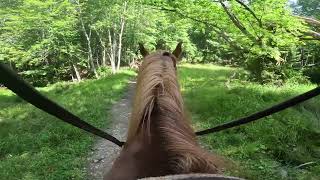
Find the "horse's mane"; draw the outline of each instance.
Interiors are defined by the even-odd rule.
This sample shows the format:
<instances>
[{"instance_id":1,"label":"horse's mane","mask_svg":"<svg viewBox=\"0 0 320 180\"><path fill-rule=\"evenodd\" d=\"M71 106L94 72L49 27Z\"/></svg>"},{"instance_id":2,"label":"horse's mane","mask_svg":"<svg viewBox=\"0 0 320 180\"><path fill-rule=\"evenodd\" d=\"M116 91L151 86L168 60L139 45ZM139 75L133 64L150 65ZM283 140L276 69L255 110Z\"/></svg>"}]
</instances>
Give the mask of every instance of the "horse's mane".
<instances>
[{"instance_id":1,"label":"horse's mane","mask_svg":"<svg viewBox=\"0 0 320 180\"><path fill-rule=\"evenodd\" d=\"M175 169L176 173L187 173L194 172L217 173L216 163L220 160L209 154L199 147L193 130L184 110L183 101L177 79L175 63L175 57L171 54L165 54L162 50L145 57L143 62L139 70L136 91L128 133L127 142L129 142L139 134L143 134L144 137L151 137L155 127L161 136L163 147L168 155L169 158L171 169ZM156 127L152 125L156 123Z\"/></svg>"},{"instance_id":2,"label":"horse's mane","mask_svg":"<svg viewBox=\"0 0 320 180\"><path fill-rule=\"evenodd\" d=\"M128 135L128 140L136 136L137 131L141 131L149 136L150 136L150 125L151 121L150 117L156 103L157 103L159 109L161 105L162 107L170 106L180 111L182 107L182 98L180 94L179 88L177 86L177 81L175 69L172 65L172 59L168 56L163 56L161 50L144 58L138 74L136 92L133 107L129 128ZM171 96L170 100L168 104L159 104L161 100L169 96ZM142 129L141 126L147 127Z\"/></svg>"}]
</instances>

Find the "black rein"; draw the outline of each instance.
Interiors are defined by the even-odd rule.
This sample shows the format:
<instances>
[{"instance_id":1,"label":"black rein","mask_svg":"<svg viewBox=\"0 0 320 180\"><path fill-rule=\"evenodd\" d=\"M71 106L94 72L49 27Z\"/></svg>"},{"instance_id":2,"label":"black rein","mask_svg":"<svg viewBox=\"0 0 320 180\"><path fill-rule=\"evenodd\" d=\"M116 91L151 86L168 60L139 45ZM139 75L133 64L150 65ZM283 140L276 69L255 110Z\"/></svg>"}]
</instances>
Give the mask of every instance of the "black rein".
<instances>
[{"instance_id":1,"label":"black rein","mask_svg":"<svg viewBox=\"0 0 320 180\"><path fill-rule=\"evenodd\" d=\"M290 107L291 107L305 101L319 95L320 93L320 87L317 87L307 92L280 103L275 105L271 107L253 114L233 121L220 125L216 126L216 127L196 132L196 135L199 136L208 134L221 131L227 129L245 124L258 120L262 118L278 112Z\"/></svg>"},{"instance_id":2,"label":"black rein","mask_svg":"<svg viewBox=\"0 0 320 180\"><path fill-rule=\"evenodd\" d=\"M44 111L64 121L88 132L108 140L121 147L125 144L113 136L101 130L82 120L78 117L57 104L41 94L33 87L26 82L21 78L11 69L2 63L0 61L0 83L1 83L14 92L23 99ZM245 117L208 129L197 132L196 131L196 135L199 136L221 131L227 129L249 123L291 107L314 97L320 95L320 87L316 87L316 88L307 92L297 96L278 104L266 109Z\"/></svg>"}]
</instances>

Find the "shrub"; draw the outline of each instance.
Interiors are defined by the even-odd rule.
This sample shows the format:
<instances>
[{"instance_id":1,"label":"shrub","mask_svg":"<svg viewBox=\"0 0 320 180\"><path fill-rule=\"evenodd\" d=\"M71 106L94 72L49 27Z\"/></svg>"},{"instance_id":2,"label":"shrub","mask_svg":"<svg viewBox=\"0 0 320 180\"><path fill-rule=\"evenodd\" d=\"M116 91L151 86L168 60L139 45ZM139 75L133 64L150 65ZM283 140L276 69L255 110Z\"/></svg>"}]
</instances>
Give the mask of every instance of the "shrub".
<instances>
[{"instance_id":1,"label":"shrub","mask_svg":"<svg viewBox=\"0 0 320 180\"><path fill-rule=\"evenodd\" d=\"M320 65L319 67L315 67L314 65L314 67L307 69L306 68L303 72L304 75L309 77L311 82L313 83L320 84Z\"/></svg>"}]
</instances>

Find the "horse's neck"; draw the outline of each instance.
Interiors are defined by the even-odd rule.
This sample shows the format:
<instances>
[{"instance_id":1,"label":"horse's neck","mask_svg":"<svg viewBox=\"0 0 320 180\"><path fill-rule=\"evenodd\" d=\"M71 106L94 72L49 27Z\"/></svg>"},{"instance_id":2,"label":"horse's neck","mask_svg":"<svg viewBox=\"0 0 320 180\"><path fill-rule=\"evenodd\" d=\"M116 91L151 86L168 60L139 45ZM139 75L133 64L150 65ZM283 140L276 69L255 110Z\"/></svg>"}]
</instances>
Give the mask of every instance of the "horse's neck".
<instances>
[{"instance_id":1,"label":"horse's neck","mask_svg":"<svg viewBox=\"0 0 320 180\"><path fill-rule=\"evenodd\" d=\"M143 123L139 123L139 128L134 135L129 138L119 157L115 162L112 169L109 174L108 179L135 179L144 177L159 176L173 174L196 172L194 173L215 173L216 169L209 157L197 144L194 133L189 123L186 119L183 108L179 91L172 93L166 90L163 94L157 94L152 98L154 99L152 109L146 122L150 123L149 130L148 131ZM142 115L141 118L146 118ZM140 119L139 122L144 121Z\"/></svg>"},{"instance_id":2,"label":"horse's neck","mask_svg":"<svg viewBox=\"0 0 320 180\"><path fill-rule=\"evenodd\" d=\"M138 131L130 138L128 140L119 157L115 162L113 167L108 176L109 179L134 179L144 177L168 175L174 173L170 165L171 162L167 152L166 138L164 129L171 129L170 125L176 127L180 125L176 115L172 112L179 111L181 117L183 112L179 107L170 107L170 105L176 106L176 103L168 96L159 95L154 97L154 104L149 118L150 128L148 125L141 123ZM165 123L165 121L170 121L170 123ZM132 173L123 173L127 171Z\"/></svg>"},{"instance_id":3,"label":"horse's neck","mask_svg":"<svg viewBox=\"0 0 320 180\"><path fill-rule=\"evenodd\" d=\"M169 174L173 174L169 168L168 163L168 159L160 147L161 144L160 139L153 136L151 141L142 134L138 133L136 137L132 139L128 142L126 144L122 150L120 155L114 163L112 168L104 179L109 180L134 180L139 178L148 177L152 177L163 176Z\"/></svg>"}]
</instances>

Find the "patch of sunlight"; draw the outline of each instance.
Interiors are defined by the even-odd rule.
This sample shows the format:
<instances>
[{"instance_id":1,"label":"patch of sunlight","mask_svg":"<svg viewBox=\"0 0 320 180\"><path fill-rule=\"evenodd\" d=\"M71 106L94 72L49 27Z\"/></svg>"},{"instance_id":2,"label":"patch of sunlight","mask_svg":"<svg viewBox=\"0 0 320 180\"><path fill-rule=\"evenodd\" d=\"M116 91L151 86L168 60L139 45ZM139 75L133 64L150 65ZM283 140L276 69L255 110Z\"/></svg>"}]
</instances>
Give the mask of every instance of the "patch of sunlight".
<instances>
[{"instance_id":1,"label":"patch of sunlight","mask_svg":"<svg viewBox=\"0 0 320 180\"><path fill-rule=\"evenodd\" d=\"M177 66L180 67L184 67L188 68L201 69L216 70L235 70L236 68L221 66L210 64L194 64L184 63Z\"/></svg>"},{"instance_id":2,"label":"patch of sunlight","mask_svg":"<svg viewBox=\"0 0 320 180\"><path fill-rule=\"evenodd\" d=\"M19 156L24 159L31 157L29 156L31 155L27 152L24 153Z\"/></svg>"},{"instance_id":3,"label":"patch of sunlight","mask_svg":"<svg viewBox=\"0 0 320 180\"><path fill-rule=\"evenodd\" d=\"M265 84L263 85L251 82L247 82L246 85L242 85L238 84L238 86L245 86L245 88L250 89L252 89L261 93L269 93L280 94L285 92L289 94L297 94L306 92L316 87L316 85L310 84L301 85L289 84L285 84L282 86L278 86L271 84Z\"/></svg>"},{"instance_id":4,"label":"patch of sunlight","mask_svg":"<svg viewBox=\"0 0 320 180\"><path fill-rule=\"evenodd\" d=\"M120 90L125 86L123 84L116 84L112 86L112 89L116 90Z\"/></svg>"},{"instance_id":5,"label":"patch of sunlight","mask_svg":"<svg viewBox=\"0 0 320 180\"><path fill-rule=\"evenodd\" d=\"M227 156L231 156L235 154L238 154L240 152L244 152L243 146L229 146L223 150L223 154Z\"/></svg>"},{"instance_id":6,"label":"patch of sunlight","mask_svg":"<svg viewBox=\"0 0 320 180\"><path fill-rule=\"evenodd\" d=\"M108 101L112 104L113 104L117 102L116 100L112 99Z\"/></svg>"},{"instance_id":7,"label":"patch of sunlight","mask_svg":"<svg viewBox=\"0 0 320 180\"><path fill-rule=\"evenodd\" d=\"M192 127L197 130L201 130L211 128L212 126L213 125L209 123L204 121L199 121L199 119L195 118L193 118L193 120Z\"/></svg>"},{"instance_id":8,"label":"patch of sunlight","mask_svg":"<svg viewBox=\"0 0 320 180\"><path fill-rule=\"evenodd\" d=\"M14 95L14 93L8 89L4 88L0 88L0 95L6 96L10 96Z\"/></svg>"},{"instance_id":9,"label":"patch of sunlight","mask_svg":"<svg viewBox=\"0 0 320 180\"><path fill-rule=\"evenodd\" d=\"M134 70L126 69L121 70L120 68L119 74L120 73L132 76L136 76L137 74Z\"/></svg>"},{"instance_id":10,"label":"patch of sunlight","mask_svg":"<svg viewBox=\"0 0 320 180\"><path fill-rule=\"evenodd\" d=\"M202 129L202 124L198 121L194 123L192 123L193 130L194 129L198 129L196 130L201 129Z\"/></svg>"},{"instance_id":11,"label":"patch of sunlight","mask_svg":"<svg viewBox=\"0 0 320 180\"><path fill-rule=\"evenodd\" d=\"M187 81L192 82L202 82L206 80L207 79L203 77L201 78L195 78L187 77Z\"/></svg>"},{"instance_id":12,"label":"patch of sunlight","mask_svg":"<svg viewBox=\"0 0 320 180\"><path fill-rule=\"evenodd\" d=\"M214 79L214 80L218 81L225 80L228 78L225 76L221 76Z\"/></svg>"}]
</instances>

